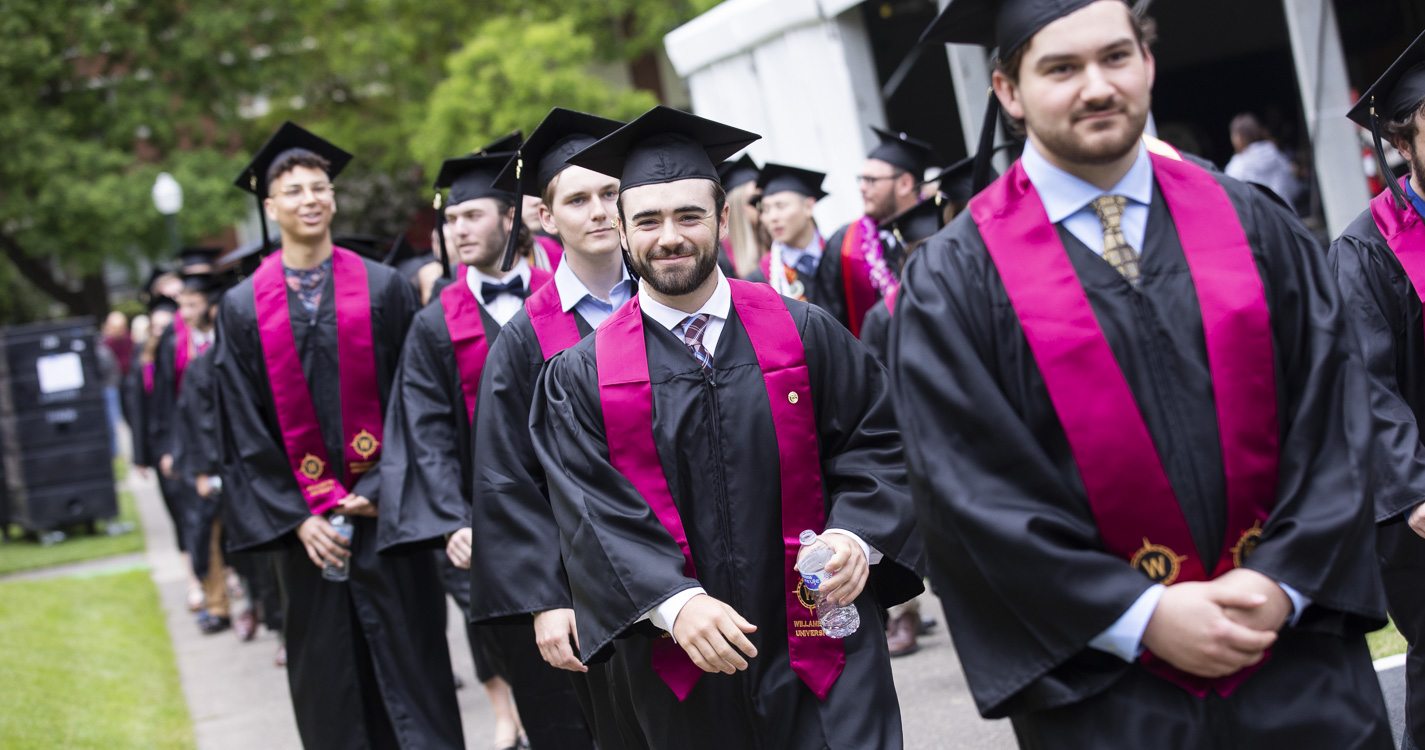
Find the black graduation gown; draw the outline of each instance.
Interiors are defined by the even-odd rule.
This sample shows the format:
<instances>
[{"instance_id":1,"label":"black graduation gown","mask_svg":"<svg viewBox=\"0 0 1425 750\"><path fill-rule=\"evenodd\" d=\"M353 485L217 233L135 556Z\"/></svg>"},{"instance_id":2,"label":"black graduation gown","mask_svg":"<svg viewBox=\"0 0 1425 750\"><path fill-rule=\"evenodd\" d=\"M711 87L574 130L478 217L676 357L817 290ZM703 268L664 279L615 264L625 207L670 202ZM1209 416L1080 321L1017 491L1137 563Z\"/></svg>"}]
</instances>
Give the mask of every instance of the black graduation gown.
<instances>
[{"instance_id":1,"label":"black graduation gown","mask_svg":"<svg viewBox=\"0 0 1425 750\"><path fill-rule=\"evenodd\" d=\"M892 315L883 297L868 311L862 324L860 340L877 358L884 365L889 365L889 332Z\"/></svg>"},{"instance_id":2,"label":"black graduation gown","mask_svg":"<svg viewBox=\"0 0 1425 750\"><path fill-rule=\"evenodd\" d=\"M473 601L470 576L452 565L444 553L445 535L470 525L474 450L466 400L441 298L436 297L414 317L385 419L386 446L383 455L383 503L378 548L385 552L405 546L436 546L446 588L466 614L468 637L477 662L477 675L488 679L494 672L510 683L534 750L593 747L570 680L540 658L531 621L471 626ZM524 580L523 568L510 556L520 548L503 539L488 542L497 558L496 569L509 578ZM488 345L494 348L503 337L501 328L482 305L478 305ZM488 360L480 380L487 380Z\"/></svg>"},{"instance_id":3,"label":"black graduation gown","mask_svg":"<svg viewBox=\"0 0 1425 750\"><path fill-rule=\"evenodd\" d=\"M841 255L843 242L851 225L842 227L827 240L822 260L818 266L814 285L818 290L817 304L833 314L842 325L850 328L849 315L844 287ZM901 266L904 252L897 244L882 242L883 259L894 275Z\"/></svg>"},{"instance_id":4,"label":"black graduation gown","mask_svg":"<svg viewBox=\"0 0 1425 750\"><path fill-rule=\"evenodd\" d=\"M377 521L355 517L349 583L329 583L309 560L293 530L311 514L292 475L273 408L249 278L224 295L218 318L219 332L215 363L222 406L223 475L228 502L223 503L223 520L233 549L270 548L280 550L289 681L299 730L306 748L462 747L463 741L444 629L444 598L430 554L378 556L375 549ZM328 276L315 317L308 314L295 293L287 294L294 336L329 456L343 456L333 282ZM410 284L388 268L366 260L380 393L387 401L402 342L418 302ZM379 504L379 465L349 488ZM344 462L337 457L331 463L340 478Z\"/></svg>"},{"instance_id":5,"label":"black graduation gown","mask_svg":"<svg viewBox=\"0 0 1425 750\"><path fill-rule=\"evenodd\" d=\"M167 327L161 334L154 358L153 392L147 397L144 422L146 456L157 474L161 492L175 529L181 550L192 552L195 542L193 535L196 514L200 511L200 500L190 479L185 480L177 464L177 424L180 420L178 405L179 390L175 382L175 323ZM160 465L163 455L175 456L174 477L167 477L162 474Z\"/></svg>"},{"instance_id":6,"label":"black graduation gown","mask_svg":"<svg viewBox=\"0 0 1425 750\"><path fill-rule=\"evenodd\" d=\"M841 280L839 248L833 254L833 246L828 242L825 247L816 271L810 278L798 277L803 282L805 301L829 312L846 326L846 318L844 292L840 286ZM759 264L744 279L756 283L769 283ZM838 265L833 278L824 267L831 264ZM728 278L736 278L732 275L725 273Z\"/></svg>"},{"instance_id":7,"label":"black graduation gown","mask_svg":"<svg viewBox=\"0 0 1425 750\"><path fill-rule=\"evenodd\" d=\"M1408 643L1407 676L1407 728L1418 746L1425 738L1425 652L1418 648L1425 640L1425 542L1405 521L1425 497L1425 446L1421 442L1419 419L1425 412L1425 315L1416 290L1367 209L1352 223L1330 248L1329 257L1337 275L1346 315L1353 325L1371 387L1371 412L1375 420L1368 471L1373 480L1377 537L1386 597L1392 619Z\"/></svg>"},{"instance_id":8,"label":"black graduation gown","mask_svg":"<svg viewBox=\"0 0 1425 750\"><path fill-rule=\"evenodd\" d=\"M559 530L549 503L546 476L534 450L529 429L529 416L539 373L545 364L542 350L526 311L522 310L509 320L488 356L481 382L475 429L475 484L472 508L471 620L502 628L518 624L532 627L532 614L542 611L573 607L559 546ZM609 696L608 678L604 664L592 664L588 673L567 672L583 713L586 734L592 732L600 750L637 747L622 730ZM594 328L575 312L575 321L582 338L589 335Z\"/></svg>"},{"instance_id":9,"label":"black graduation gown","mask_svg":"<svg viewBox=\"0 0 1425 750\"><path fill-rule=\"evenodd\" d=\"M123 376L121 383L121 406L125 422L130 427L132 448L132 462L138 466L150 466L152 461L148 456L145 421L148 396L144 388L143 381L142 346L135 346L130 361L129 372Z\"/></svg>"},{"instance_id":10,"label":"black graduation gown","mask_svg":"<svg viewBox=\"0 0 1425 750\"><path fill-rule=\"evenodd\" d=\"M1228 699L1202 700L1087 643L1117 620L1152 582L1103 549L1068 444L1007 294L968 211L936 235L909 262L891 328L892 375L912 486L933 576L976 704L985 717L1013 716L1025 747L1384 747L1391 739L1363 635L1384 619L1370 510L1353 468L1345 413L1363 407L1364 391L1349 382L1351 341L1324 258L1294 218L1244 184L1216 174L1237 210L1262 275L1274 340L1281 448L1279 498L1247 566L1293 587L1314 602L1281 636L1270 660ZM1225 531L1224 477L1198 302L1180 243L1160 191L1155 191L1142 252L1142 292L1133 290L1114 269L1060 226L1059 234L1143 415L1202 558L1217 560Z\"/></svg>"},{"instance_id":11,"label":"black graduation gown","mask_svg":"<svg viewBox=\"0 0 1425 750\"><path fill-rule=\"evenodd\" d=\"M175 473L179 475L187 491L191 492L184 522L195 575L201 578L207 574L210 566L211 529L218 514L218 494L204 498L196 492L196 478L200 475L221 476L221 449L218 441L217 418L217 397L213 368L213 352L209 351L190 360L185 370L182 389L176 401L172 432L172 447Z\"/></svg>"},{"instance_id":12,"label":"black graduation gown","mask_svg":"<svg viewBox=\"0 0 1425 750\"><path fill-rule=\"evenodd\" d=\"M914 568L921 550L905 485L900 441L891 412L885 374L869 353L826 313L802 302L786 301L805 345L818 432L828 527L851 530L884 555L856 603L863 624L857 633L845 639L846 668L822 703L790 669L787 641L779 482L775 456L778 450L763 377L745 329L734 311L720 336L709 381L680 338L645 316L645 334L652 386L655 444L689 538L698 580L685 578L680 550L634 487L609 464L595 361L595 335L550 360L542 372L530 420L535 447L545 468L570 583L584 661L607 660L616 709L636 723L651 748L900 748L902 741L899 711L879 608L909 600L924 588ZM682 704L651 668L651 643L661 631L638 619L673 594L698 584L759 627L750 637L760 654L738 675L705 674Z\"/></svg>"}]
</instances>

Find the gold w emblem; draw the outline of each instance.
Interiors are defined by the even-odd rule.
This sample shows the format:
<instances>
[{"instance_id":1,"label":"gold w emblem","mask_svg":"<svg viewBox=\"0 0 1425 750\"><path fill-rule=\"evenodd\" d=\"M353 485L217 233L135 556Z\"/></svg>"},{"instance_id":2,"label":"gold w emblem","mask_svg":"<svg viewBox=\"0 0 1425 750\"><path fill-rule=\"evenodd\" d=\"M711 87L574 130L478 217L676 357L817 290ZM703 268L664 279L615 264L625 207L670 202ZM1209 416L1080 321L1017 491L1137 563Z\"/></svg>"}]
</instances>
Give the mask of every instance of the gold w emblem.
<instances>
[{"instance_id":1,"label":"gold w emblem","mask_svg":"<svg viewBox=\"0 0 1425 750\"><path fill-rule=\"evenodd\" d=\"M1131 558L1130 565L1146 575L1155 582L1170 585L1176 580L1181 570L1181 563L1188 558L1176 554L1166 546L1153 544L1145 537L1141 548Z\"/></svg>"},{"instance_id":2,"label":"gold w emblem","mask_svg":"<svg viewBox=\"0 0 1425 750\"><path fill-rule=\"evenodd\" d=\"M353 449L363 460L368 459L380 448L380 442L376 437L366 430L362 428L354 437L350 445Z\"/></svg>"}]
</instances>

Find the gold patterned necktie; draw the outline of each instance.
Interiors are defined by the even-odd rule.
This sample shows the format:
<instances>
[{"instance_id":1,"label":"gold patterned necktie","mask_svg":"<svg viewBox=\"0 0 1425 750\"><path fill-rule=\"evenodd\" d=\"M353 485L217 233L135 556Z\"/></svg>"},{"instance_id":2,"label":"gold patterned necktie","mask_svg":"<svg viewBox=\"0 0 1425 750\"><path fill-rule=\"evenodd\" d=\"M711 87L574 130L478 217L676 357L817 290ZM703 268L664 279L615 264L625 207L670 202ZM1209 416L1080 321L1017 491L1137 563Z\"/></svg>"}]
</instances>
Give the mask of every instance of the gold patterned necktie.
<instances>
[{"instance_id":1,"label":"gold patterned necktie","mask_svg":"<svg viewBox=\"0 0 1425 750\"><path fill-rule=\"evenodd\" d=\"M1103 258L1107 261L1136 289L1140 286L1139 254L1126 240L1121 227L1123 214L1127 199L1120 195L1106 195L1098 197L1091 203L1100 220L1103 228Z\"/></svg>"}]
</instances>

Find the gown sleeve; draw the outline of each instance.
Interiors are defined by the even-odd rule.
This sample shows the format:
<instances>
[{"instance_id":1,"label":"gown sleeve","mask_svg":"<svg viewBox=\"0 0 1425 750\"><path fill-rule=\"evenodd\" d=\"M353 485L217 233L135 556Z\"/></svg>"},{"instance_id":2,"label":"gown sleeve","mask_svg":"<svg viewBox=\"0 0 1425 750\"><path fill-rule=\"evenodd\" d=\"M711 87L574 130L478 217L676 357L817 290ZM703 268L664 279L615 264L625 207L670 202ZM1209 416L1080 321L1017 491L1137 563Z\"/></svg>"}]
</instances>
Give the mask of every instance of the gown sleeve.
<instances>
[{"instance_id":1,"label":"gown sleeve","mask_svg":"<svg viewBox=\"0 0 1425 750\"><path fill-rule=\"evenodd\" d=\"M439 334L425 313L414 322L397 369L384 422L384 443L381 461L381 507L378 516L378 550L385 551L400 545L423 543L444 546L444 535L468 525L468 505L462 491L462 465L456 452L459 444L457 419L464 419L467 408L445 376L449 368L438 346Z\"/></svg>"},{"instance_id":2,"label":"gown sleeve","mask_svg":"<svg viewBox=\"0 0 1425 750\"><path fill-rule=\"evenodd\" d=\"M147 439L152 459L156 466L164 455L172 455L175 449L173 431L177 406L177 396L174 377L175 355L175 340L172 324L163 333L155 353L153 382L154 386L148 405L149 417L146 421Z\"/></svg>"},{"instance_id":3,"label":"gown sleeve","mask_svg":"<svg viewBox=\"0 0 1425 750\"><path fill-rule=\"evenodd\" d=\"M543 356L522 311L502 330L488 356L480 388L474 438L474 495L472 511L472 619L478 621L531 614L546 610L572 607L568 582L558 544L559 529L546 493L547 480L531 439L530 413ZM522 571L517 581L504 573L511 568Z\"/></svg>"},{"instance_id":4,"label":"gown sleeve","mask_svg":"<svg viewBox=\"0 0 1425 750\"><path fill-rule=\"evenodd\" d=\"M606 658L605 648L657 605L679 591L700 585L697 580L683 575L684 559L679 547L629 480L610 464L591 338L583 343L548 360L537 383L529 424L536 453L548 478L551 503L561 532L561 547L566 566L580 574L569 578L570 592L578 614L577 626L583 661Z\"/></svg>"},{"instance_id":5,"label":"gown sleeve","mask_svg":"<svg viewBox=\"0 0 1425 750\"><path fill-rule=\"evenodd\" d=\"M1425 498L1425 454L1415 413L1403 396L1398 377L1398 347L1409 318L1399 302L1414 294L1408 278L1393 260L1390 248L1367 226L1357 233L1349 230L1333 243L1328 254L1341 290L1343 311L1353 327L1369 383L1371 410L1375 420L1371 435L1372 447L1369 471L1375 483L1375 520L1382 524L1403 521Z\"/></svg>"}]
</instances>

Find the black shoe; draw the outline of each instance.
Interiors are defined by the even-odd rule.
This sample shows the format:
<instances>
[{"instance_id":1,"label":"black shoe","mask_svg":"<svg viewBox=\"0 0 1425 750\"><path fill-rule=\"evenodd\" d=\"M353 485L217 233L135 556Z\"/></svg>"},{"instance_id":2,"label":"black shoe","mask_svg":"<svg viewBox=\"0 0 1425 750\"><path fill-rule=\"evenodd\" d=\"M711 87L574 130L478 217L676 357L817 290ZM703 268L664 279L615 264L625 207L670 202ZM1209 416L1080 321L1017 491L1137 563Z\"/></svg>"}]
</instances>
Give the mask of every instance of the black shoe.
<instances>
[{"instance_id":1,"label":"black shoe","mask_svg":"<svg viewBox=\"0 0 1425 750\"><path fill-rule=\"evenodd\" d=\"M201 632L207 635L213 634L224 631L230 628L232 624L230 618L226 617L213 616L206 611L200 611L197 617L197 622Z\"/></svg>"}]
</instances>

